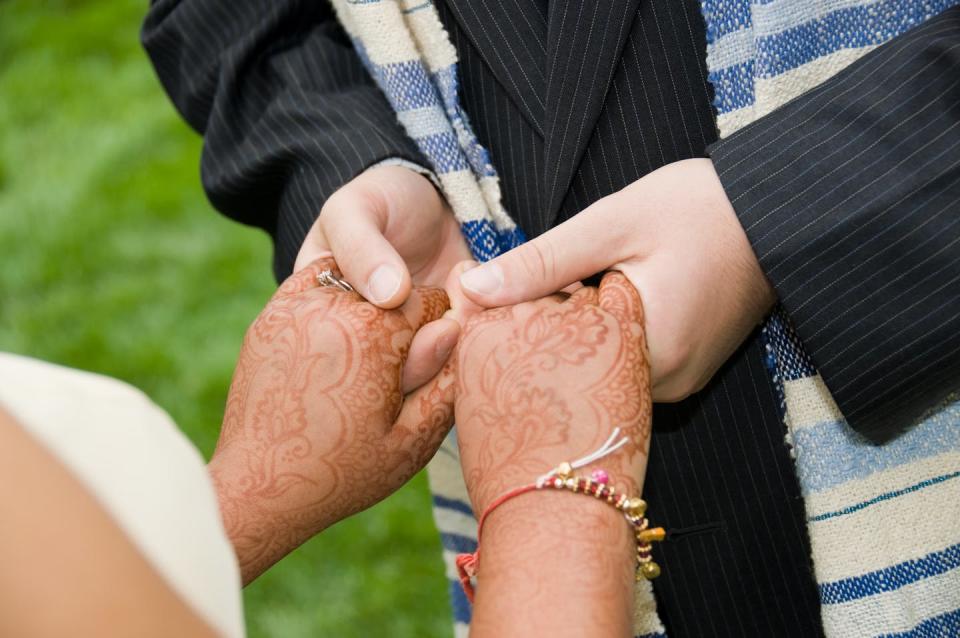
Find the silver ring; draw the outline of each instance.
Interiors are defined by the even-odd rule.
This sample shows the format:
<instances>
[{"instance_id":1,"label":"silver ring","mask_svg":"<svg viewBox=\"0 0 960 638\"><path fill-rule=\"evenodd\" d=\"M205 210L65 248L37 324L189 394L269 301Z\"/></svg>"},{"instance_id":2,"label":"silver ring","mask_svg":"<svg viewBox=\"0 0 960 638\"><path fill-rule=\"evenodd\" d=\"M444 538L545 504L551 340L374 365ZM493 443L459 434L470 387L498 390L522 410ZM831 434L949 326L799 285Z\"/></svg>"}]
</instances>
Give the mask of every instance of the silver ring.
<instances>
[{"instance_id":1,"label":"silver ring","mask_svg":"<svg viewBox=\"0 0 960 638\"><path fill-rule=\"evenodd\" d=\"M327 287L335 287L346 292L353 292L354 288L347 282L343 279L334 275L330 269L326 269L317 275L317 280L320 286Z\"/></svg>"}]
</instances>

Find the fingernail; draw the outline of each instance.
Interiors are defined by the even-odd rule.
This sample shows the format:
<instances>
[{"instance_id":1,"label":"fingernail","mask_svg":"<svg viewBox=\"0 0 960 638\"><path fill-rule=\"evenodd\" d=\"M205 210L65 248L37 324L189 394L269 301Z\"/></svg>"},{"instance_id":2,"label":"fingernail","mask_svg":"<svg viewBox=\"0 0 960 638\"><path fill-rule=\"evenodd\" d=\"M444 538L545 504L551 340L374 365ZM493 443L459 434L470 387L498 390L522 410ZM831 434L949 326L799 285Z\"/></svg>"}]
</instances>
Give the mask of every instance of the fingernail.
<instances>
[{"instance_id":1,"label":"fingernail","mask_svg":"<svg viewBox=\"0 0 960 638\"><path fill-rule=\"evenodd\" d=\"M462 274L460 278L460 282L463 287L476 293L483 294L490 294L495 292L501 288L503 283L503 273L501 267L495 263L489 263L470 270Z\"/></svg>"},{"instance_id":2,"label":"fingernail","mask_svg":"<svg viewBox=\"0 0 960 638\"><path fill-rule=\"evenodd\" d=\"M439 338L435 345L435 352L438 361L446 361L457 342L458 338L458 331L452 330Z\"/></svg>"},{"instance_id":3,"label":"fingernail","mask_svg":"<svg viewBox=\"0 0 960 638\"><path fill-rule=\"evenodd\" d=\"M399 272L393 267L385 264L378 267L371 275L368 282L368 289L371 300L375 303L384 303L390 299L395 295L401 284L402 279Z\"/></svg>"}]
</instances>

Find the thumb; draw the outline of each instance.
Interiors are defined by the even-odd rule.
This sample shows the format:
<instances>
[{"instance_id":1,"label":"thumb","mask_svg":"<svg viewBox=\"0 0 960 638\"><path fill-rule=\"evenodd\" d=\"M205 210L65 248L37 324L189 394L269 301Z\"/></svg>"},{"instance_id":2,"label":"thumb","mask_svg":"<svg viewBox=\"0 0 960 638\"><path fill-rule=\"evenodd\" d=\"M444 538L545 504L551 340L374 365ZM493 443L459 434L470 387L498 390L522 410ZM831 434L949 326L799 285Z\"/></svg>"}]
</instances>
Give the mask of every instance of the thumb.
<instances>
[{"instance_id":1,"label":"thumb","mask_svg":"<svg viewBox=\"0 0 960 638\"><path fill-rule=\"evenodd\" d=\"M311 226L302 244L295 261L293 272L297 272L305 268L313 262L321 258L330 258L334 256L330 250L329 243L324 235L319 219Z\"/></svg>"},{"instance_id":2,"label":"thumb","mask_svg":"<svg viewBox=\"0 0 960 638\"><path fill-rule=\"evenodd\" d=\"M616 223L611 223L609 210L611 206L603 199L574 217L549 231L495 259L463 273L460 278L460 285L465 296L475 303L485 307L504 306L537 299L556 292L619 261L618 256L611 248L619 247L621 231Z\"/></svg>"},{"instance_id":3,"label":"thumb","mask_svg":"<svg viewBox=\"0 0 960 638\"><path fill-rule=\"evenodd\" d=\"M385 309L395 308L404 303L411 291L411 277L404 261L383 234L386 203L379 194L363 191L358 188L343 188L329 199L320 217L320 225L331 250L345 278L367 301Z\"/></svg>"},{"instance_id":4,"label":"thumb","mask_svg":"<svg viewBox=\"0 0 960 638\"><path fill-rule=\"evenodd\" d=\"M449 307L441 318L425 324L414 335L403 370L402 381L402 388L404 395L422 385L436 375L447 362L460 335L461 328L472 315L484 310L464 297L460 289L458 278L463 271L477 264L472 261L466 261L456 264L450 273L445 284L445 290L449 300ZM418 294L416 288L411 298Z\"/></svg>"},{"instance_id":5,"label":"thumb","mask_svg":"<svg viewBox=\"0 0 960 638\"><path fill-rule=\"evenodd\" d=\"M460 276L468 270L477 267L477 262L470 260L457 263L448 275L444 288L448 295L451 308L445 313L444 317L457 322L461 327L465 326L468 320L476 314L483 311L484 307L477 305L466 296L460 284Z\"/></svg>"}]
</instances>

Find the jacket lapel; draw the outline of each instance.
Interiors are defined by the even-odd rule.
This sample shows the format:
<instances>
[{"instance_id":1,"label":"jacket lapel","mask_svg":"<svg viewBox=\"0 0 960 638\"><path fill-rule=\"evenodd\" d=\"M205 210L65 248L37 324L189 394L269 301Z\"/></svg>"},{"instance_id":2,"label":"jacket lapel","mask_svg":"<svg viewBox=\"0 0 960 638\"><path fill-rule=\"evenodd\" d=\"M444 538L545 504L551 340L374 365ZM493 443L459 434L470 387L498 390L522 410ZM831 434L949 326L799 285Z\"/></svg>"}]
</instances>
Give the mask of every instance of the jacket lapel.
<instances>
[{"instance_id":1,"label":"jacket lapel","mask_svg":"<svg viewBox=\"0 0 960 638\"><path fill-rule=\"evenodd\" d=\"M594 126L600 113L623 47L636 15L639 0L550 0L548 20L546 71L545 149L543 201L547 203L547 218L554 221L590 138Z\"/></svg>"},{"instance_id":2,"label":"jacket lapel","mask_svg":"<svg viewBox=\"0 0 960 638\"><path fill-rule=\"evenodd\" d=\"M543 70L546 53L547 23L541 0L518 0L507 2L496 0L446 0L447 5L460 26L524 116L539 135L543 135L546 81Z\"/></svg>"}]
</instances>

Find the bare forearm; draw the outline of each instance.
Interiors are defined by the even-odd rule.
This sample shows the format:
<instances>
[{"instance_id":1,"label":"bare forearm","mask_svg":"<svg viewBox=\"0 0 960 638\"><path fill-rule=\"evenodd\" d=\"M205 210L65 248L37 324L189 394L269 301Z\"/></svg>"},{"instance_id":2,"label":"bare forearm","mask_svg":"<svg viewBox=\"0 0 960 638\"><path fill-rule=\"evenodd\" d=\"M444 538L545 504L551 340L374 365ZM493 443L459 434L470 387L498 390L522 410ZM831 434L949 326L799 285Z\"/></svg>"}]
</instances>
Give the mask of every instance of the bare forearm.
<instances>
[{"instance_id":1,"label":"bare forearm","mask_svg":"<svg viewBox=\"0 0 960 638\"><path fill-rule=\"evenodd\" d=\"M0 565L0 635L9 636L213 636L212 631L176 596L91 495L66 468L7 415L0 410L0 521ZM43 612L38 611L37 601L44 601Z\"/></svg>"},{"instance_id":2,"label":"bare forearm","mask_svg":"<svg viewBox=\"0 0 960 638\"><path fill-rule=\"evenodd\" d=\"M537 636L594 636L600 638L629 636L632 624L633 542L629 528L621 514L611 506L582 495L544 490L519 496L499 506L484 524L481 566L478 574L477 595L471 635L475 637Z\"/></svg>"}]
</instances>

